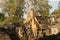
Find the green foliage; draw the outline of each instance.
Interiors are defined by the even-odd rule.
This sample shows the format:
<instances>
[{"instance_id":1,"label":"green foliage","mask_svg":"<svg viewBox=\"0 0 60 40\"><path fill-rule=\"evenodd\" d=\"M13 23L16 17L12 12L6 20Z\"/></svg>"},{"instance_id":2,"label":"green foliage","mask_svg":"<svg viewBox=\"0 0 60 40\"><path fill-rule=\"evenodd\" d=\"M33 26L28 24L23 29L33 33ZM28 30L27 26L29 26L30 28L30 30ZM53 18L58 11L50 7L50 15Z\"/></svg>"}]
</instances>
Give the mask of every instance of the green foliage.
<instances>
[{"instance_id":1,"label":"green foliage","mask_svg":"<svg viewBox=\"0 0 60 40\"><path fill-rule=\"evenodd\" d=\"M58 8L57 10L56 10L51 14L57 17L59 17L60 16L60 12Z\"/></svg>"},{"instance_id":2,"label":"green foliage","mask_svg":"<svg viewBox=\"0 0 60 40\"><path fill-rule=\"evenodd\" d=\"M5 18L3 23L5 24L6 23L7 24L10 22L15 23L13 22L17 23L20 22L18 23L23 23L24 20L23 15L24 15L22 9L23 9L24 1L25 0L10 0L6 1L6 3L4 5L3 10L4 14L7 13L8 13L8 16ZM34 0L34 5L33 3L34 7L34 13L35 17L38 13L43 17L47 17L49 15L49 11L50 5L48 4L48 0ZM5 23L4 23L4 22L5 22Z\"/></svg>"},{"instance_id":3,"label":"green foliage","mask_svg":"<svg viewBox=\"0 0 60 40\"><path fill-rule=\"evenodd\" d=\"M54 9L54 12L51 14L57 17L60 17L60 1L58 7L55 11Z\"/></svg>"},{"instance_id":4,"label":"green foliage","mask_svg":"<svg viewBox=\"0 0 60 40\"><path fill-rule=\"evenodd\" d=\"M4 14L2 13L0 13L0 21L3 21L4 19Z\"/></svg>"},{"instance_id":5,"label":"green foliage","mask_svg":"<svg viewBox=\"0 0 60 40\"><path fill-rule=\"evenodd\" d=\"M23 9L22 5L23 1L19 0L10 0L6 1L6 3L4 5L3 10L4 14L7 13L8 13L8 15L4 20L2 23L1 21L2 25L7 24L10 22L13 23L21 23L19 22L23 23L24 18L23 20L23 14L22 7Z\"/></svg>"},{"instance_id":6,"label":"green foliage","mask_svg":"<svg viewBox=\"0 0 60 40\"><path fill-rule=\"evenodd\" d=\"M40 13L39 14L44 17L49 15L49 9L52 7L48 4L48 0L33 0L35 1L34 6L36 7L35 10L35 14L38 13L36 14ZM37 8L37 9L36 10L36 8Z\"/></svg>"}]
</instances>

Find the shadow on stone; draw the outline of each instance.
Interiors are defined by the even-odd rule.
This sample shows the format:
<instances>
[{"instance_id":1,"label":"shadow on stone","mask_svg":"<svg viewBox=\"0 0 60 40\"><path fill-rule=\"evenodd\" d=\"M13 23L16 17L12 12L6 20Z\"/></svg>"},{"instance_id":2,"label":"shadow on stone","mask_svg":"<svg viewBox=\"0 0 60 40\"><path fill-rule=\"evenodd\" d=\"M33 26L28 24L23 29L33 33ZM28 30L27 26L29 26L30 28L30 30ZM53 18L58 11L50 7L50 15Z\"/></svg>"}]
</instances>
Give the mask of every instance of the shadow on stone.
<instances>
[{"instance_id":1,"label":"shadow on stone","mask_svg":"<svg viewBox=\"0 0 60 40\"><path fill-rule=\"evenodd\" d=\"M8 29L0 28L0 32L3 32L5 36L7 34L10 38L10 40L20 40L18 36L15 32L13 33L12 34L13 30ZM7 40L6 38L5 40ZM11 33L11 31L12 31L12 32Z\"/></svg>"},{"instance_id":2,"label":"shadow on stone","mask_svg":"<svg viewBox=\"0 0 60 40\"><path fill-rule=\"evenodd\" d=\"M60 33L56 35L47 36L43 36L43 38L38 38L38 40L60 40Z\"/></svg>"}]
</instances>

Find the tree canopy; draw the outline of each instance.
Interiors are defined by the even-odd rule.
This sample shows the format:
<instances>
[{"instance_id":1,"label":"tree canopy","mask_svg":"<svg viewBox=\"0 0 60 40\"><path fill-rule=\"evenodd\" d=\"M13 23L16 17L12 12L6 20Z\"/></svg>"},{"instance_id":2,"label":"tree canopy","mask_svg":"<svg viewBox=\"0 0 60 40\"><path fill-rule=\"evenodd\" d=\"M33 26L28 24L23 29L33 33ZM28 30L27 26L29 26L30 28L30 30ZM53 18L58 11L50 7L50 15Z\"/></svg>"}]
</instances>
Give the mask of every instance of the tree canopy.
<instances>
[{"instance_id":1,"label":"tree canopy","mask_svg":"<svg viewBox=\"0 0 60 40\"><path fill-rule=\"evenodd\" d=\"M57 17L60 17L60 3L59 1L58 8L53 11L52 14L53 15Z\"/></svg>"},{"instance_id":2,"label":"tree canopy","mask_svg":"<svg viewBox=\"0 0 60 40\"><path fill-rule=\"evenodd\" d=\"M23 10L22 3L23 5L23 0L7 0L4 5L2 9L2 11L4 14L4 15L8 14L7 15L6 19L4 19L5 24L8 24L9 22L16 23L21 23L19 22L23 23L24 18L23 20L23 13L22 8Z\"/></svg>"}]
</instances>

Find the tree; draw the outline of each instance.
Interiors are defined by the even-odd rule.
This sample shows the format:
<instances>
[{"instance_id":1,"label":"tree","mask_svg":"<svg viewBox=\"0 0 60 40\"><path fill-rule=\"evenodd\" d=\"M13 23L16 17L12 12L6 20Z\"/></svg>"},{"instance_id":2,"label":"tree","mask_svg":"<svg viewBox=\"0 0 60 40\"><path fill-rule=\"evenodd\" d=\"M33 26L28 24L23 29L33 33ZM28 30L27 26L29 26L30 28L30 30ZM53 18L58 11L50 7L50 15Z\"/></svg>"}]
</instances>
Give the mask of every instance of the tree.
<instances>
[{"instance_id":1,"label":"tree","mask_svg":"<svg viewBox=\"0 0 60 40\"><path fill-rule=\"evenodd\" d=\"M59 1L58 8L53 11L52 15L54 15L56 17L60 17L60 3Z\"/></svg>"},{"instance_id":2,"label":"tree","mask_svg":"<svg viewBox=\"0 0 60 40\"><path fill-rule=\"evenodd\" d=\"M8 24L8 22L16 23L20 23L21 22L22 24L23 20L24 20L23 17L23 13L22 8L23 10L22 3L23 5L23 0L8 0L7 2L6 0L4 7L3 6L3 11L4 13L8 13L7 19L5 20ZM21 20L22 20L22 21L21 21Z\"/></svg>"},{"instance_id":3,"label":"tree","mask_svg":"<svg viewBox=\"0 0 60 40\"><path fill-rule=\"evenodd\" d=\"M49 9L52 7L48 4L48 0L34 0L35 4L34 2L35 8L35 13L37 13L41 15L43 17L50 15L49 14Z\"/></svg>"},{"instance_id":4,"label":"tree","mask_svg":"<svg viewBox=\"0 0 60 40\"><path fill-rule=\"evenodd\" d=\"M26 13L28 14L26 20L24 22L27 26L27 27L31 27L33 32L34 37L38 36L37 35L37 25L41 28L42 28L39 24L38 20L34 17L36 17L38 13L44 18L49 16L49 9L50 7L48 3L48 0L27 0L29 1L26 0L25 3L26 7L25 5L27 12ZM28 4L27 5L27 3L28 3ZM47 21L47 20L46 19L46 21ZM29 26L29 25L30 25L31 26ZM44 24L44 26L45 26L45 25Z\"/></svg>"},{"instance_id":5,"label":"tree","mask_svg":"<svg viewBox=\"0 0 60 40\"><path fill-rule=\"evenodd\" d=\"M0 21L3 21L4 19L5 18L3 13L0 13Z\"/></svg>"}]
</instances>

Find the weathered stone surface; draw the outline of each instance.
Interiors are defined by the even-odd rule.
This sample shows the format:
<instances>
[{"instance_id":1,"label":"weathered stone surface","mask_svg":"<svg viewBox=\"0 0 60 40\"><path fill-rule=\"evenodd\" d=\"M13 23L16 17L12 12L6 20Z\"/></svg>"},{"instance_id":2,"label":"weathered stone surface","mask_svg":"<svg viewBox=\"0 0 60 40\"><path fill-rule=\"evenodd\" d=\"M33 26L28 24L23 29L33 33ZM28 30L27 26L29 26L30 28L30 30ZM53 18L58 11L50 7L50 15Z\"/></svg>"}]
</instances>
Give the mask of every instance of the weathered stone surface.
<instances>
[{"instance_id":1,"label":"weathered stone surface","mask_svg":"<svg viewBox=\"0 0 60 40\"><path fill-rule=\"evenodd\" d=\"M0 31L0 40L11 40L8 34L5 33Z\"/></svg>"}]
</instances>

